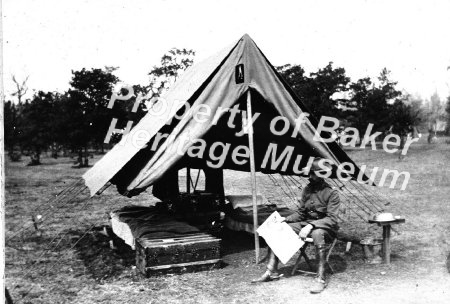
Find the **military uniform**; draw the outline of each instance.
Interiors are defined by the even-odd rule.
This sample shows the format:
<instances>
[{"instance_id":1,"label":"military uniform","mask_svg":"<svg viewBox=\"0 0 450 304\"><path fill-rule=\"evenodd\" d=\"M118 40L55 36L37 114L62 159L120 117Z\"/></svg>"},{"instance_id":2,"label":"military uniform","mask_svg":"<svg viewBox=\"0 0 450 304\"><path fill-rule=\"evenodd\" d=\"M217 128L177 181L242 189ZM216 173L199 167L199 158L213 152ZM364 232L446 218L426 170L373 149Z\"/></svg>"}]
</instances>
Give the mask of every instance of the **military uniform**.
<instances>
[{"instance_id":1,"label":"military uniform","mask_svg":"<svg viewBox=\"0 0 450 304\"><path fill-rule=\"evenodd\" d=\"M316 183L311 183L306 186L299 201L300 205L298 209L292 214L286 217L286 221L298 235L301 229L301 228L309 224L313 226L311 233L315 245L325 245L325 242L336 236L336 234L339 228L338 223L338 213L340 202L338 191L334 189L323 180Z\"/></svg>"},{"instance_id":2,"label":"military uniform","mask_svg":"<svg viewBox=\"0 0 450 304\"><path fill-rule=\"evenodd\" d=\"M324 169L320 165L321 159L316 159L311 165L309 174L310 178L310 182L305 188L299 201L299 208L292 214L284 219L292 228L297 233L302 237L311 236L314 242L318 263L317 276L310 291L312 293L321 293L327 285L325 274L326 252L326 243L337 235L338 228L338 213L340 202L338 191L334 189L321 178L318 174L323 173ZM277 272L279 261L273 251L270 251L269 260L267 267L267 271L259 278L251 282L255 283L262 282L266 282L280 277Z\"/></svg>"},{"instance_id":3,"label":"military uniform","mask_svg":"<svg viewBox=\"0 0 450 304\"><path fill-rule=\"evenodd\" d=\"M310 290L311 293L320 293L326 287L325 274L326 243L336 236L338 229L338 213L340 202L338 191L334 189L322 179L316 181L310 180L310 182L305 188L299 201L299 208L293 213L284 219L298 235L304 226L310 225L313 227L309 235L313 240L316 249L316 253L318 260L318 266L317 275L314 284ZM277 271L279 260L271 250L266 273L261 277L251 282L264 282L279 278Z\"/></svg>"}]
</instances>

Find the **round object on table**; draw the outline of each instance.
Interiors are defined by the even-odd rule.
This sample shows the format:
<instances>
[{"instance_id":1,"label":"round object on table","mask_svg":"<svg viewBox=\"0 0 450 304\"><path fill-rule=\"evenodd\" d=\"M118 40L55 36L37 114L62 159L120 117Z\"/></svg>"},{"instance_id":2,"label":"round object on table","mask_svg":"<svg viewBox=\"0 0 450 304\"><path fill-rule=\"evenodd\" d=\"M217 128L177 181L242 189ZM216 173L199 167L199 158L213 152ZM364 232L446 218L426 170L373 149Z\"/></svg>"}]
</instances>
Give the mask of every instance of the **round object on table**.
<instances>
[{"instance_id":1,"label":"round object on table","mask_svg":"<svg viewBox=\"0 0 450 304\"><path fill-rule=\"evenodd\" d=\"M395 221L396 219L393 215L392 213L381 213L379 214L374 216L374 220L376 221L383 222Z\"/></svg>"}]
</instances>

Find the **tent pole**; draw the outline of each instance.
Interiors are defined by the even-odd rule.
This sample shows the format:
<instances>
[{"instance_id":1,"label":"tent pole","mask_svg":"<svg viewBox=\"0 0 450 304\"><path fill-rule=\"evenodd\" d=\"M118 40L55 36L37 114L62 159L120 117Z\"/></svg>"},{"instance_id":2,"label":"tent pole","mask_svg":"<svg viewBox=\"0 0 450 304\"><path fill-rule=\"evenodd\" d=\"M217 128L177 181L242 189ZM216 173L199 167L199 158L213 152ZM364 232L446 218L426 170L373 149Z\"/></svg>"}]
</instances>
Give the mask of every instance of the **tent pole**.
<instances>
[{"instance_id":1,"label":"tent pole","mask_svg":"<svg viewBox=\"0 0 450 304\"><path fill-rule=\"evenodd\" d=\"M260 253L259 236L257 232L258 225L257 204L257 200L256 177L255 163L254 152L254 144L253 133L252 116L251 97L250 88L247 93L247 120L250 156L251 181L252 190L253 212L253 222L255 242L255 249L256 263L260 262L259 261Z\"/></svg>"},{"instance_id":2,"label":"tent pole","mask_svg":"<svg viewBox=\"0 0 450 304\"><path fill-rule=\"evenodd\" d=\"M190 167L186 167L186 192L189 194L191 191L190 186L191 188L191 182L190 171Z\"/></svg>"}]
</instances>

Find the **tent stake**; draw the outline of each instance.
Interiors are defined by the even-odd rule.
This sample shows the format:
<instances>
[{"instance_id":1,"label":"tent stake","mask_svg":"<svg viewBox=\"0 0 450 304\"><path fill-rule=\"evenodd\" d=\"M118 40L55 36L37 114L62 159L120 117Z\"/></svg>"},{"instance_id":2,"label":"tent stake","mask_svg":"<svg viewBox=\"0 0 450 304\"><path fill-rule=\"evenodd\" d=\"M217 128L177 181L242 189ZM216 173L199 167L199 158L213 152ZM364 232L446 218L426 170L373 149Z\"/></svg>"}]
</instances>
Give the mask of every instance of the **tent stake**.
<instances>
[{"instance_id":1,"label":"tent stake","mask_svg":"<svg viewBox=\"0 0 450 304\"><path fill-rule=\"evenodd\" d=\"M260 262L259 261L260 253L259 236L257 232L258 225L257 204L256 174L255 167L254 148L253 133L252 116L251 97L250 88L247 93L247 120L250 156L251 181L252 189L253 213L253 222L255 242L255 249L256 263Z\"/></svg>"}]
</instances>

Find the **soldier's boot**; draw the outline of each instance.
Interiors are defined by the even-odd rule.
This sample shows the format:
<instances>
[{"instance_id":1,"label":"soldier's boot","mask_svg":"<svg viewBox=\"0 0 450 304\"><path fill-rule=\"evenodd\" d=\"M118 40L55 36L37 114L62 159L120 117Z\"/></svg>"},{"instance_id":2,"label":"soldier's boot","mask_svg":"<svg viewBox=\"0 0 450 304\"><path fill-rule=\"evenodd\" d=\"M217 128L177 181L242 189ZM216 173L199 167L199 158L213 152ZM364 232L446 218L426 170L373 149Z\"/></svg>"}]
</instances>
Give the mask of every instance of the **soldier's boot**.
<instances>
[{"instance_id":1,"label":"soldier's boot","mask_svg":"<svg viewBox=\"0 0 450 304\"><path fill-rule=\"evenodd\" d=\"M279 279L281 277L278 273L278 263L279 261L275 254L271 251L267 268L266 272L260 277L251 281L251 283L257 283L266 282Z\"/></svg>"},{"instance_id":2,"label":"soldier's boot","mask_svg":"<svg viewBox=\"0 0 450 304\"><path fill-rule=\"evenodd\" d=\"M318 266L317 275L315 279L313 284L310 289L310 293L317 294L321 292L326 288L327 284L325 275L326 259L326 246L324 245L319 245L317 246L316 247L316 257L317 255L319 261Z\"/></svg>"}]
</instances>

